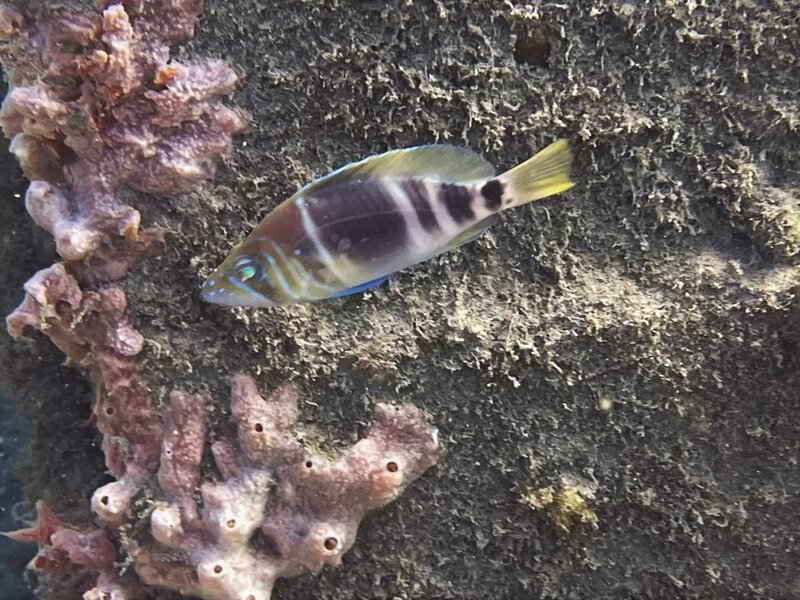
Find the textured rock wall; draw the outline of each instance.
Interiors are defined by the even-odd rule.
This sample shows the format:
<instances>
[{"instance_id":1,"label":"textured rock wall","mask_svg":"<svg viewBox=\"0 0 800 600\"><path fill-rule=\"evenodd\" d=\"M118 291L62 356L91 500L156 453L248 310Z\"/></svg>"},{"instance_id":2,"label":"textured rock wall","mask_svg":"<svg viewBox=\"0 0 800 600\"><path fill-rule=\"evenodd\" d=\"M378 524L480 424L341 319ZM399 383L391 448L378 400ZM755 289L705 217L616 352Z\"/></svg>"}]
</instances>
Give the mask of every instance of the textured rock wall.
<instances>
[{"instance_id":1,"label":"textured rock wall","mask_svg":"<svg viewBox=\"0 0 800 600\"><path fill-rule=\"evenodd\" d=\"M147 224L163 227L169 251L136 267L124 284L135 325L145 337L148 379L159 404L176 384L223 399L231 372L257 373L266 385L292 377L304 392L303 420L352 441L375 400L403 398L428 411L448 449L438 468L395 504L367 518L343 568L277 584L274 598L339 598L790 597L798 593L795 517L798 512L798 377L800 235L797 11L793 2L597 2L533 3L464 1L211 3L183 57L219 56L236 65L244 80L233 100L250 112L253 125L211 187L157 206L142 195L131 199ZM313 176L376 151L436 140L467 144L501 167L511 166L559 135L570 137L577 151L576 187L566 195L507 214L482 240L393 278L389 284L361 296L302 307L254 311L201 305L196 294L200 280L267 211ZM522 495L549 487L580 492L596 517L565 530L556 513L520 502ZM30 472L38 487L77 467L54 450L49 470ZM15 395L50 397L45 381L15 378ZM22 350L3 339L2 352L35 357L44 343L36 338ZM227 418L223 405L212 411L212 428L224 429ZM22 282L24 263L15 263L3 276ZM86 435L76 428L64 443L74 449ZM62 508L77 514L80 504L65 496ZM69 478L100 478L96 470Z\"/></svg>"}]
</instances>

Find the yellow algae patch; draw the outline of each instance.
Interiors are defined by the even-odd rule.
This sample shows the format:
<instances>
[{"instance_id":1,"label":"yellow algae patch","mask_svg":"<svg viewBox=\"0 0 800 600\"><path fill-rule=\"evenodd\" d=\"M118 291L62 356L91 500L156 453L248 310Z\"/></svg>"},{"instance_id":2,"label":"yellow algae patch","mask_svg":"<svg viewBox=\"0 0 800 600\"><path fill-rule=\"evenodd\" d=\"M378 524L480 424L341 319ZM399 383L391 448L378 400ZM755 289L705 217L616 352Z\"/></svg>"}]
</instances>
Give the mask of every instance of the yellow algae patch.
<instances>
[{"instance_id":1,"label":"yellow algae patch","mask_svg":"<svg viewBox=\"0 0 800 600\"><path fill-rule=\"evenodd\" d=\"M570 531L577 520L596 526L598 520L595 513L588 504L587 499L593 499L594 495L591 491L584 487L566 485L557 489L552 486L548 486L537 489L530 489L522 495L520 500L535 510L545 510L552 521L559 527L565 531Z\"/></svg>"}]
</instances>

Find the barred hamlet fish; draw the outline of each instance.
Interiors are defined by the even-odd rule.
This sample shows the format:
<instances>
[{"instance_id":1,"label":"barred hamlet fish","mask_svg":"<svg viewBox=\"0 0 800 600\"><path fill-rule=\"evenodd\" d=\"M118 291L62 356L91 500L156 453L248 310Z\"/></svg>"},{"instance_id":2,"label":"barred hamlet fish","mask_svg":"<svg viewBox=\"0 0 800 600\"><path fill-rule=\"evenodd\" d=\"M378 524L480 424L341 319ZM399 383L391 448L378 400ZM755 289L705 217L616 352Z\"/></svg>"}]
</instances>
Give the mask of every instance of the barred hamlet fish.
<instances>
[{"instance_id":1,"label":"barred hamlet fish","mask_svg":"<svg viewBox=\"0 0 800 600\"><path fill-rule=\"evenodd\" d=\"M469 149L445 145L431 145L388 152L346 166L305 186L267 215L245 240L236 246L202 286L201 297L208 302L226 305L269 306L313 301L350 295L380 284L393 273L474 240L490 226L500 211L564 191L573 185L569 178L571 156L566 140L559 140L523 163L498 176L490 164Z\"/></svg>"}]
</instances>

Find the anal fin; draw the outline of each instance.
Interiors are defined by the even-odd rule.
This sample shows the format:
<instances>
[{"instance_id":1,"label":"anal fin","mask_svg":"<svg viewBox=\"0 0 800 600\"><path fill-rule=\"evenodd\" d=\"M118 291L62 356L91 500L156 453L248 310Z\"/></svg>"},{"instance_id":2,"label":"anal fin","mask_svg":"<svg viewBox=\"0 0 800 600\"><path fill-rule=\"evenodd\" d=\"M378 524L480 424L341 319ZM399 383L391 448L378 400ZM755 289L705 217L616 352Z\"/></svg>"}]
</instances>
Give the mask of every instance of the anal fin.
<instances>
[{"instance_id":1,"label":"anal fin","mask_svg":"<svg viewBox=\"0 0 800 600\"><path fill-rule=\"evenodd\" d=\"M498 215L494 214L476 223L459 234L451 240L438 251L437 254L457 248L473 241L481 235L493 224Z\"/></svg>"},{"instance_id":2,"label":"anal fin","mask_svg":"<svg viewBox=\"0 0 800 600\"><path fill-rule=\"evenodd\" d=\"M358 293L380 285L388 279L390 275L385 275L367 282L332 293L328 298L339 298Z\"/></svg>"}]
</instances>

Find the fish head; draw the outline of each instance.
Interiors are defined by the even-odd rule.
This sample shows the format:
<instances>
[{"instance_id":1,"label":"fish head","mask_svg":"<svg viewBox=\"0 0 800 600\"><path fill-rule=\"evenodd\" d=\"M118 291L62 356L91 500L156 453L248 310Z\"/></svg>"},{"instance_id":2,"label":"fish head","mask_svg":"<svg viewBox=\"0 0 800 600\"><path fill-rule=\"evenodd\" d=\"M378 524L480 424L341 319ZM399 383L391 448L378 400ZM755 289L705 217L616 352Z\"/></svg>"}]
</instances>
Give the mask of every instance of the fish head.
<instances>
[{"instance_id":1,"label":"fish head","mask_svg":"<svg viewBox=\"0 0 800 600\"><path fill-rule=\"evenodd\" d=\"M200 294L202 300L211 303L229 306L240 306L257 307L274 306L278 303L267 296L271 288L266 282L265 265L258 257L258 253L248 253L245 248L236 247L225 260L202 284Z\"/></svg>"}]
</instances>

